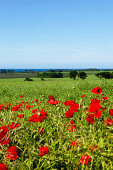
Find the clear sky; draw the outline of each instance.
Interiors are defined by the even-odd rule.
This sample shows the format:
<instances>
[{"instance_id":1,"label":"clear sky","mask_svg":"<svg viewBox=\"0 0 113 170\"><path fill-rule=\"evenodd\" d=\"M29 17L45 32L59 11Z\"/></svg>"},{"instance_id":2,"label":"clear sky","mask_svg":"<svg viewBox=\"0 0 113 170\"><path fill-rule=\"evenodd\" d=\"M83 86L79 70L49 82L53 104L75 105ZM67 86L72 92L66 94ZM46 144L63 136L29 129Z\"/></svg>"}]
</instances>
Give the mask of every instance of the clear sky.
<instances>
[{"instance_id":1,"label":"clear sky","mask_svg":"<svg viewBox=\"0 0 113 170\"><path fill-rule=\"evenodd\" d=\"M91 67L100 68L113 68L113 0L0 0L0 68L87 68Z\"/></svg>"}]
</instances>

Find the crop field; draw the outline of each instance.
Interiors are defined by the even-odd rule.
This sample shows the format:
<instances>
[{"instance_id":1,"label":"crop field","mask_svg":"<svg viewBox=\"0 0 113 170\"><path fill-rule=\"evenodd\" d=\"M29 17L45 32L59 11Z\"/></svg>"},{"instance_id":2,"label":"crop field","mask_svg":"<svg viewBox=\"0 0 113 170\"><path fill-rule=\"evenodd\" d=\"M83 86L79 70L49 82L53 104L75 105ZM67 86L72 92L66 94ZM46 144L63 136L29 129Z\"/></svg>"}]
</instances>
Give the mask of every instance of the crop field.
<instances>
[{"instance_id":1,"label":"crop field","mask_svg":"<svg viewBox=\"0 0 113 170\"><path fill-rule=\"evenodd\" d=\"M8 170L47 170L98 170L102 169L109 170L113 169L113 92L113 79L100 79L93 75L88 75L87 79L83 80L78 78L75 80L68 78L45 78L45 82L38 78L33 78L34 81L24 81L24 78L16 79L0 79L0 170Z\"/></svg>"}]
</instances>

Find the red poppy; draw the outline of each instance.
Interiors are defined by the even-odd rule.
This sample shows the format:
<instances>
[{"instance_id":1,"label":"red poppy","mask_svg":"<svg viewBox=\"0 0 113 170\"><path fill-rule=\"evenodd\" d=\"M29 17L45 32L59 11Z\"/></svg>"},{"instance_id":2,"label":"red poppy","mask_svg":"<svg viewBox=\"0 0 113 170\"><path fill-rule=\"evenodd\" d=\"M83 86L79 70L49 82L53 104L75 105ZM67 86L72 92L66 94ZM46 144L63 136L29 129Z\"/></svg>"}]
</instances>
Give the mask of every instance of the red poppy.
<instances>
[{"instance_id":1,"label":"red poppy","mask_svg":"<svg viewBox=\"0 0 113 170\"><path fill-rule=\"evenodd\" d=\"M94 114L94 115L96 118L100 118L102 114L101 111L100 109L100 111L96 111Z\"/></svg>"},{"instance_id":2,"label":"red poppy","mask_svg":"<svg viewBox=\"0 0 113 170\"><path fill-rule=\"evenodd\" d=\"M41 128L39 128L38 131L39 132L43 133L45 131Z\"/></svg>"},{"instance_id":3,"label":"red poppy","mask_svg":"<svg viewBox=\"0 0 113 170\"><path fill-rule=\"evenodd\" d=\"M23 98L23 95L21 95L20 98Z\"/></svg>"},{"instance_id":4,"label":"red poppy","mask_svg":"<svg viewBox=\"0 0 113 170\"><path fill-rule=\"evenodd\" d=\"M94 114L89 114L87 118L86 117L86 121L92 124L94 124Z\"/></svg>"},{"instance_id":5,"label":"red poppy","mask_svg":"<svg viewBox=\"0 0 113 170\"><path fill-rule=\"evenodd\" d=\"M15 124L13 121L12 124L7 126L11 129L17 128L19 125L20 124Z\"/></svg>"},{"instance_id":6,"label":"red poppy","mask_svg":"<svg viewBox=\"0 0 113 170\"><path fill-rule=\"evenodd\" d=\"M51 95L50 94L49 99L54 99L54 97L55 96Z\"/></svg>"},{"instance_id":7,"label":"red poppy","mask_svg":"<svg viewBox=\"0 0 113 170\"><path fill-rule=\"evenodd\" d=\"M33 114L35 115L32 115L28 121L31 122L43 122L44 118L43 120L43 117L42 117L37 114Z\"/></svg>"},{"instance_id":8,"label":"red poppy","mask_svg":"<svg viewBox=\"0 0 113 170\"><path fill-rule=\"evenodd\" d=\"M8 128L5 124L5 126L1 126L0 129L0 144L3 145L8 145L6 144L10 143L10 136L8 134L7 136Z\"/></svg>"},{"instance_id":9,"label":"red poppy","mask_svg":"<svg viewBox=\"0 0 113 170\"><path fill-rule=\"evenodd\" d=\"M18 112L18 106L13 106L12 109L12 111L16 112L17 110Z\"/></svg>"},{"instance_id":10,"label":"red poppy","mask_svg":"<svg viewBox=\"0 0 113 170\"><path fill-rule=\"evenodd\" d=\"M87 95L81 95L81 97L85 97Z\"/></svg>"},{"instance_id":11,"label":"red poppy","mask_svg":"<svg viewBox=\"0 0 113 170\"><path fill-rule=\"evenodd\" d=\"M89 107L88 111L91 113L97 112L98 110L102 108L100 104L100 100L94 99L92 99L92 100Z\"/></svg>"},{"instance_id":12,"label":"red poppy","mask_svg":"<svg viewBox=\"0 0 113 170\"><path fill-rule=\"evenodd\" d=\"M31 105L26 105L26 109L28 110L34 106Z\"/></svg>"},{"instance_id":13,"label":"red poppy","mask_svg":"<svg viewBox=\"0 0 113 170\"><path fill-rule=\"evenodd\" d=\"M35 102L38 102L38 99L36 99Z\"/></svg>"},{"instance_id":14,"label":"red poppy","mask_svg":"<svg viewBox=\"0 0 113 170\"><path fill-rule=\"evenodd\" d=\"M81 164L85 165L89 162L91 162L91 157L88 155L81 155L81 159L80 160Z\"/></svg>"},{"instance_id":15,"label":"red poppy","mask_svg":"<svg viewBox=\"0 0 113 170\"><path fill-rule=\"evenodd\" d=\"M73 117L74 113L72 110L68 110L65 114L65 118L66 117L68 118Z\"/></svg>"},{"instance_id":16,"label":"red poppy","mask_svg":"<svg viewBox=\"0 0 113 170\"><path fill-rule=\"evenodd\" d=\"M96 145L92 146L90 146L89 150L92 152L97 148L99 147ZM98 149L101 150L101 148Z\"/></svg>"},{"instance_id":17,"label":"red poppy","mask_svg":"<svg viewBox=\"0 0 113 170\"><path fill-rule=\"evenodd\" d=\"M33 110L32 111L33 114L37 113L37 109L35 109Z\"/></svg>"},{"instance_id":18,"label":"red poppy","mask_svg":"<svg viewBox=\"0 0 113 170\"><path fill-rule=\"evenodd\" d=\"M17 115L18 118L24 118L24 114L19 114L21 115Z\"/></svg>"},{"instance_id":19,"label":"red poppy","mask_svg":"<svg viewBox=\"0 0 113 170\"><path fill-rule=\"evenodd\" d=\"M8 169L4 163L0 163L0 170L8 170Z\"/></svg>"},{"instance_id":20,"label":"red poppy","mask_svg":"<svg viewBox=\"0 0 113 170\"><path fill-rule=\"evenodd\" d=\"M111 119L105 119L104 122L109 126L113 125L113 120Z\"/></svg>"},{"instance_id":21,"label":"red poppy","mask_svg":"<svg viewBox=\"0 0 113 170\"><path fill-rule=\"evenodd\" d=\"M42 146L38 149L40 149L40 156L42 156L48 153L49 152L49 148L47 147Z\"/></svg>"},{"instance_id":22,"label":"red poppy","mask_svg":"<svg viewBox=\"0 0 113 170\"><path fill-rule=\"evenodd\" d=\"M42 108L40 111L41 118L42 117L44 119L46 119L48 115L47 116L47 112L44 112Z\"/></svg>"},{"instance_id":23,"label":"red poppy","mask_svg":"<svg viewBox=\"0 0 113 170\"><path fill-rule=\"evenodd\" d=\"M73 131L77 128L76 127L75 125L68 125L68 130L71 132L75 132Z\"/></svg>"},{"instance_id":24,"label":"red poppy","mask_svg":"<svg viewBox=\"0 0 113 170\"><path fill-rule=\"evenodd\" d=\"M107 97L102 97L102 99L100 100L107 102L109 98Z\"/></svg>"},{"instance_id":25,"label":"red poppy","mask_svg":"<svg viewBox=\"0 0 113 170\"><path fill-rule=\"evenodd\" d=\"M79 142L75 140L76 141L72 141L70 145L74 148L72 149L76 148L77 148L77 147L79 143Z\"/></svg>"},{"instance_id":26,"label":"red poppy","mask_svg":"<svg viewBox=\"0 0 113 170\"><path fill-rule=\"evenodd\" d=\"M0 104L0 110L2 110L2 106L4 105Z\"/></svg>"},{"instance_id":27,"label":"red poppy","mask_svg":"<svg viewBox=\"0 0 113 170\"><path fill-rule=\"evenodd\" d=\"M102 93L102 89L98 86L98 87L92 89L91 92L95 94L101 94Z\"/></svg>"},{"instance_id":28,"label":"red poppy","mask_svg":"<svg viewBox=\"0 0 113 170\"><path fill-rule=\"evenodd\" d=\"M112 116L113 116L113 109L110 109L109 111L109 115Z\"/></svg>"},{"instance_id":29,"label":"red poppy","mask_svg":"<svg viewBox=\"0 0 113 170\"><path fill-rule=\"evenodd\" d=\"M13 160L16 160L18 157L18 151L14 146L10 146L7 150L6 154L6 158Z\"/></svg>"}]
</instances>

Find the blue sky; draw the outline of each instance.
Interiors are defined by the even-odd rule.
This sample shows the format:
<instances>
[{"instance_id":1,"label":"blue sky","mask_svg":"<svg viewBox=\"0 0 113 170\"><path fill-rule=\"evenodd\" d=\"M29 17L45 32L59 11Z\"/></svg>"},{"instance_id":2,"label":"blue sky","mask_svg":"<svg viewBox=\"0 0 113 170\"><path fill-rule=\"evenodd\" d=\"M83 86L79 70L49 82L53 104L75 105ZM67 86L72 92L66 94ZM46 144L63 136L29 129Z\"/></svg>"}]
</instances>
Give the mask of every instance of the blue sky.
<instances>
[{"instance_id":1,"label":"blue sky","mask_svg":"<svg viewBox=\"0 0 113 170\"><path fill-rule=\"evenodd\" d=\"M113 68L113 0L47 0L0 0L0 68L87 68L91 67L100 68Z\"/></svg>"}]
</instances>

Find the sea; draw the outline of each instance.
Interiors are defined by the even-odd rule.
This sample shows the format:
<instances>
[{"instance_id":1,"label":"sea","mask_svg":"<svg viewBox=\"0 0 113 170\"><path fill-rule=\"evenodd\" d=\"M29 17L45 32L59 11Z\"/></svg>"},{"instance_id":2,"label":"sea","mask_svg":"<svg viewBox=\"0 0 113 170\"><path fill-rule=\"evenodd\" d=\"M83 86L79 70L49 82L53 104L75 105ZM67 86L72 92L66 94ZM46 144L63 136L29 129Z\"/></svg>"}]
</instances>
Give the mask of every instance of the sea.
<instances>
[{"instance_id":1,"label":"sea","mask_svg":"<svg viewBox=\"0 0 113 170\"><path fill-rule=\"evenodd\" d=\"M27 70L29 73L29 71L40 72L51 70L87 70L91 69L102 70L109 70L109 68L95 69L97 68L88 68L86 69L82 68L76 69L78 68L73 69L75 68L62 69L64 68L58 69L52 69L48 68L48 69L0 69L0 73L1 71L2 70L6 70L6 72L10 70L10 71L19 72L25 72Z\"/></svg>"}]
</instances>

